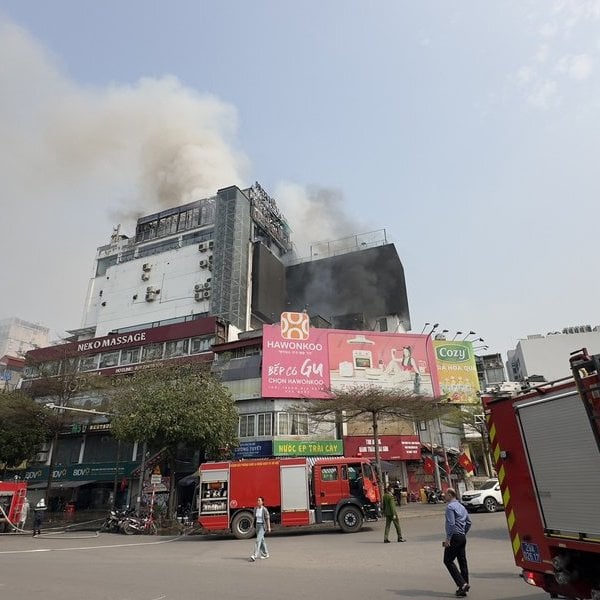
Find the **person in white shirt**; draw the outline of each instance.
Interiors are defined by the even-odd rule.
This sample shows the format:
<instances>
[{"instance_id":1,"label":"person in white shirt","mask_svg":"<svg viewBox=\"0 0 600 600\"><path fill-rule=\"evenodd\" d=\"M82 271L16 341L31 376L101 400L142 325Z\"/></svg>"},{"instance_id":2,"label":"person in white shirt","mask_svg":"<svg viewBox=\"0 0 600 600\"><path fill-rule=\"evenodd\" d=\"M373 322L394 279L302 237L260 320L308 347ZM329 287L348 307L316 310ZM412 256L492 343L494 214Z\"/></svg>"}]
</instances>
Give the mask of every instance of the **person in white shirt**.
<instances>
[{"instance_id":1,"label":"person in white shirt","mask_svg":"<svg viewBox=\"0 0 600 600\"><path fill-rule=\"evenodd\" d=\"M269 511L264 504L264 497L258 497L256 506L254 510L254 525L257 535L257 537L254 551L249 560L253 562L258 558L265 559L270 557L265 540L265 532L271 532L270 517Z\"/></svg>"}]
</instances>

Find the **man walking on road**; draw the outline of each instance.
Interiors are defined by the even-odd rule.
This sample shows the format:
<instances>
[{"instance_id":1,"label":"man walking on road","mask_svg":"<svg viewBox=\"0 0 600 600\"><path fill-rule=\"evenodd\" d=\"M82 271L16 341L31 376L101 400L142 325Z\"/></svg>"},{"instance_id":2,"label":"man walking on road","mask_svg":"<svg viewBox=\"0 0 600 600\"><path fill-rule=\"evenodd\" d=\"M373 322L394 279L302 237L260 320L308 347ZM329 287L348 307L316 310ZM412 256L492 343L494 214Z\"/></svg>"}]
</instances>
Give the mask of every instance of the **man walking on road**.
<instances>
[{"instance_id":1,"label":"man walking on road","mask_svg":"<svg viewBox=\"0 0 600 600\"><path fill-rule=\"evenodd\" d=\"M471 520L467 511L457 500L455 489L450 488L445 491L445 498L447 503L445 515L445 524L446 538L443 543L444 549L444 563L455 583L458 587L455 594L458 597L465 597L470 588L466 551L466 536L471 526ZM458 561L459 569L455 566L454 560Z\"/></svg>"},{"instance_id":2,"label":"man walking on road","mask_svg":"<svg viewBox=\"0 0 600 600\"><path fill-rule=\"evenodd\" d=\"M390 543L389 536L390 525L393 521L397 534L398 542L406 542L402 535L398 517L395 498L393 494L393 486L387 486L383 496L383 513L386 519L384 534L384 543Z\"/></svg>"}]
</instances>

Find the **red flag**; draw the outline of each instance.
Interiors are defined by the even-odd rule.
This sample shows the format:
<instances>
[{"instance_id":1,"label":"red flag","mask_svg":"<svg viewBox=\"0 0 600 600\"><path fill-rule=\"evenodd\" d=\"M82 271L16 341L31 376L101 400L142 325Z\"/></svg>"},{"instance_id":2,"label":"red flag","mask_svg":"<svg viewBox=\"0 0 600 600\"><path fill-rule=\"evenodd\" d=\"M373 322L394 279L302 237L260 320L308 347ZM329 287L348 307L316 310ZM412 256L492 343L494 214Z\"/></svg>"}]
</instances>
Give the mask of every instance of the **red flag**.
<instances>
[{"instance_id":1,"label":"red flag","mask_svg":"<svg viewBox=\"0 0 600 600\"><path fill-rule=\"evenodd\" d=\"M423 470L426 474L430 475L434 473L435 467L433 459L430 457L425 457L423 460Z\"/></svg>"},{"instance_id":2,"label":"red flag","mask_svg":"<svg viewBox=\"0 0 600 600\"><path fill-rule=\"evenodd\" d=\"M474 471L474 467L472 462L468 456L464 453L462 453L459 457L458 462L463 469L468 472L472 472Z\"/></svg>"}]
</instances>

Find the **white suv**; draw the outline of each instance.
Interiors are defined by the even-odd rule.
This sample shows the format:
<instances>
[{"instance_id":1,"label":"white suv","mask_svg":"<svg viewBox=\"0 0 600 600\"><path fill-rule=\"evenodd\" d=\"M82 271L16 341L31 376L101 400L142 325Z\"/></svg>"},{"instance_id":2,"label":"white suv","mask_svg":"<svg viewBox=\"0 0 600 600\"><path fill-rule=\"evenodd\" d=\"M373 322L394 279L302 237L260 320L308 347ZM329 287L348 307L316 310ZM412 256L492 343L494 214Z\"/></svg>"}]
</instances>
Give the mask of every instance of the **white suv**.
<instances>
[{"instance_id":1,"label":"white suv","mask_svg":"<svg viewBox=\"0 0 600 600\"><path fill-rule=\"evenodd\" d=\"M479 489L475 490L469 490L462 494L461 502L468 511L475 511L482 508L488 512L495 512L499 506L503 506L503 500L498 479L487 479Z\"/></svg>"}]
</instances>

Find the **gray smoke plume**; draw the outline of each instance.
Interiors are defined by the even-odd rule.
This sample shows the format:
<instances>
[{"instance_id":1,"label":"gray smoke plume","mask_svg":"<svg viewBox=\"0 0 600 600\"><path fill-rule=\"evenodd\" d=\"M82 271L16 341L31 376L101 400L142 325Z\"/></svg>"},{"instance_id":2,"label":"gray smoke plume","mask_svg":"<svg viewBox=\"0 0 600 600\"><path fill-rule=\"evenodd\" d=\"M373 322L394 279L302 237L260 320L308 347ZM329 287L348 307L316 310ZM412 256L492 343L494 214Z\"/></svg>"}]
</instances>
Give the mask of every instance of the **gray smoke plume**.
<instances>
[{"instance_id":1,"label":"gray smoke plume","mask_svg":"<svg viewBox=\"0 0 600 600\"><path fill-rule=\"evenodd\" d=\"M314 186L304 186L286 182L278 185L274 194L279 207L286 218L292 230L292 238L296 246L298 257L311 256L310 245L318 246L320 242L326 242L358 234L364 231L365 225L361 224L350 216L341 191L329 188Z\"/></svg>"},{"instance_id":2,"label":"gray smoke plume","mask_svg":"<svg viewBox=\"0 0 600 600\"><path fill-rule=\"evenodd\" d=\"M58 331L77 326L96 248L109 240L113 224L123 223L122 233L132 234L136 216L214 194L221 187L243 183L247 160L235 149L236 110L213 96L196 92L172 77L148 78L131 85L84 86L67 77L56 59L23 29L0 17L0 197L2 201L0 255L12 258L10 266L3 271L2 289L7 291L0 301L0 318L13 315L43 323Z\"/></svg>"},{"instance_id":3,"label":"gray smoke plume","mask_svg":"<svg viewBox=\"0 0 600 600\"><path fill-rule=\"evenodd\" d=\"M234 108L209 95L202 95L184 86L175 78L143 79L131 86L82 87L63 75L46 52L24 31L11 23L0 21L0 79L3 91L0 97L0 132L5 150L11 152L7 161L14 177L21 175L25 193L53 189L72 189L73 185L90 186L91 182L114 189L122 200L124 214L130 213L133 207L147 214L154 208L165 207L211 195L220 187L241 183L246 160L232 148L237 119Z\"/></svg>"}]
</instances>

